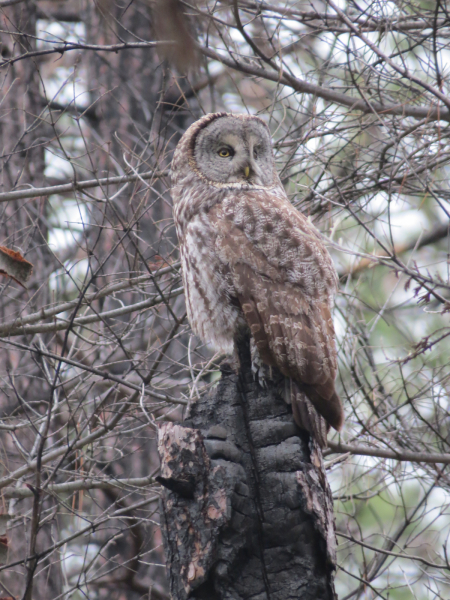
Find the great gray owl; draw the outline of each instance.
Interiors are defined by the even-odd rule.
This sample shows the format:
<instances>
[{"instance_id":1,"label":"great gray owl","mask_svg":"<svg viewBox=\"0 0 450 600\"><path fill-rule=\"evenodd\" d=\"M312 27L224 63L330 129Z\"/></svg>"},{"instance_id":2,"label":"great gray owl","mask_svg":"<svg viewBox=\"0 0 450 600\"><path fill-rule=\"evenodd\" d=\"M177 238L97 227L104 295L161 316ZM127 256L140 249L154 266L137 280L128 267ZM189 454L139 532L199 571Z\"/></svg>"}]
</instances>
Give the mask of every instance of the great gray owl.
<instances>
[{"instance_id":1,"label":"great gray owl","mask_svg":"<svg viewBox=\"0 0 450 600\"><path fill-rule=\"evenodd\" d=\"M179 240L188 318L194 332L217 350L231 354L244 327L251 333L252 361L277 368L289 381L289 394L295 420L300 427L310 432L321 446L325 446L329 424L339 431L343 423L343 408L334 386L337 366L334 328L330 312L337 284L334 266L317 230L290 203L276 171L269 130L260 118L238 114L217 113L206 115L187 129L177 146L172 163L172 190L175 223Z\"/></svg>"}]
</instances>

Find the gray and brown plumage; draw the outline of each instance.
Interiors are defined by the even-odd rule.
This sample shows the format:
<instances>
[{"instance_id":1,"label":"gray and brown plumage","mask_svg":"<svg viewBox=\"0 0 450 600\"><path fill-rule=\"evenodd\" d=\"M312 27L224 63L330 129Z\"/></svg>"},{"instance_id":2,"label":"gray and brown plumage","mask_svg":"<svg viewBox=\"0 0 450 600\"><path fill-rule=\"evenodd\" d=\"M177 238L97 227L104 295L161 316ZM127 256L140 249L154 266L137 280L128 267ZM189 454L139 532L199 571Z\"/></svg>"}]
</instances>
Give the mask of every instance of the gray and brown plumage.
<instances>
[{"instance_id":1,"label":"gray and brown plumage","mask_svg":"<svg viewBox=\"0 0 450 600\"><path fill-rule=\"evenodd\" d=\"M329 425L339 430L343 423L343 408L334 386L337 367L335 336L331 312L337 281L334 266L317 230L290 204L276 171L269 130L262 120L253 116L222 113L205 115L187 130L177 146L172 163L172 191L175 221L179 243L188 317L194 332L217 350L231 354L242 330L248 327L252 340L252 360L277 368L288 381L294 418L300 427L309 431L321 446L325 445Z\"/></svg>"}]
</instances>

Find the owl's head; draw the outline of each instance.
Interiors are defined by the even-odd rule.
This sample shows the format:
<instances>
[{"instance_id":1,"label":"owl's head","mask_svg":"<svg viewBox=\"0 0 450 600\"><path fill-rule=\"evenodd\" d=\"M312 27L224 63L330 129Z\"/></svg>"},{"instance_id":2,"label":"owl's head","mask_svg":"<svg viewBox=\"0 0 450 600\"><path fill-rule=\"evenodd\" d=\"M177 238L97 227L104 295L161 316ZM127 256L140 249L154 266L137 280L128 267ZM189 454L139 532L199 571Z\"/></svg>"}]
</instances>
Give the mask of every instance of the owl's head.
<instances>
[{"instance_id":1,"label":"owl's head","mask_svg":"<svg viewBox=\"0 0 450 600\"><path fill-rule=\"evenodd\" d=\"M202 118L193 127L188 150L190 166L205 179L214 184L218 184L225 187L232 184L267 187L275 184L277 179L269 129L260 118L253 116L222 113L215 113Z\"/></svg>"}]
</instances>

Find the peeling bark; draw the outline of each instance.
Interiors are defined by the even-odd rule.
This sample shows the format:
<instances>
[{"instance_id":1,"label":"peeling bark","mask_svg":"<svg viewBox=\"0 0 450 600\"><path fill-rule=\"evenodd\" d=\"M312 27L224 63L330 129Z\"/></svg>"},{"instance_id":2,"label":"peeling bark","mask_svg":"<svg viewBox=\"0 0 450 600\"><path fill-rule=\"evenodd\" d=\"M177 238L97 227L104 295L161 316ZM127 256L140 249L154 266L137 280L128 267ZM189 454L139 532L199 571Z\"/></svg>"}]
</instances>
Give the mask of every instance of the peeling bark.
<instances>
[{"instance_id":1,"label":"peeling bark","mask_svg":"<svg viewBox=\"0 0 450 600\"><path fill-rule=\"evenodd\" d=\"M159 430L159 450L161 461L161 476L159 480L165 488L161 500L161 521L171 595L176 600L198 599L219 600L295 600L336 600L333 581L336 557L334 520L331 492L325 475L320 448L295 426L291 411L273 384L262 390L252 378L247 343L240 355L241 368L239 376L224 369L218 386L192 406L189 416L183 424L164 423Z\"/></svg>"}]
</instances>

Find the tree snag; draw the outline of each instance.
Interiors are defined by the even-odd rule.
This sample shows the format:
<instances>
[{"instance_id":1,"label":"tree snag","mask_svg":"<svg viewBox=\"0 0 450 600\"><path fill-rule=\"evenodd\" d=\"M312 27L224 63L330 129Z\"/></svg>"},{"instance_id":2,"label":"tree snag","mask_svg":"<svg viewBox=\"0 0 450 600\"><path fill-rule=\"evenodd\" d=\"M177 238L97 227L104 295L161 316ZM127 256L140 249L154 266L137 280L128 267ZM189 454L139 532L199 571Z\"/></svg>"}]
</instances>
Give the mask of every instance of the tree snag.
<instances>
[{"instance_id":1,"label":"tree snag","mask_svg":"<svg viewBox=\"0 0 450 600\"><path fill-rule=\"evenodd\" d=\"M222 368L222 377L216 388L195 402L183 424L165 423L159 429L159 452L161 460L161 483L164 487L160 504L161 521L171 596L175 599L242 600L250 597L254 600L335 600L334 573L336 563L335 530L331 491L326 478L320 447L295 426L290 407L284 401L275 384L270 382L262 389L254 380L251 368L248 339L239 347L241 368L238 376L226 364Z\"/></svg>"}]
</instances>

